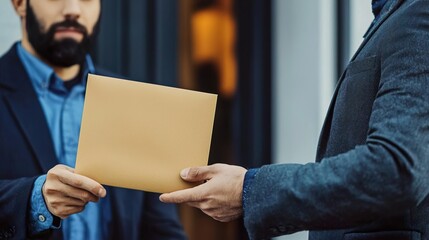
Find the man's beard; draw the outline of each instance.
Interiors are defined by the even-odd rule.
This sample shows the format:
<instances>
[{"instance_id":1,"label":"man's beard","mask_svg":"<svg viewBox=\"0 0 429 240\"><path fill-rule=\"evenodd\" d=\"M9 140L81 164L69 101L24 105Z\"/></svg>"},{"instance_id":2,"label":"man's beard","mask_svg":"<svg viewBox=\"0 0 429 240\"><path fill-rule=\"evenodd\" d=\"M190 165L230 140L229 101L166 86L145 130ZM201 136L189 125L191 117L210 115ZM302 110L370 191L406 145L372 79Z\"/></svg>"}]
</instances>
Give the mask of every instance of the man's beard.
<instances>
[{"instance_id":1,"label":"man's beard","mask_svg":"<svg viewBox=\"0 0 429 240\"><path fill-rule=\"evenodd\" d=\"M77 64L82 64L94 41L98 30L98 20L94 27L92 35L88 35L86 28L74 20L67 19L61 23L56 23L49 27L47 33L43 32L44 27L39 22L30 4L27 5L26 24L26 28L28 35L28 39L32 46L39 55L50 64L55 66L68 67ZM59 27L68 28L73 28L83 34L82 40L80 43L75 40L70 38L66 38L59 40L55 40L54 37L56 31Z\"/></svg>"}]
</instances>

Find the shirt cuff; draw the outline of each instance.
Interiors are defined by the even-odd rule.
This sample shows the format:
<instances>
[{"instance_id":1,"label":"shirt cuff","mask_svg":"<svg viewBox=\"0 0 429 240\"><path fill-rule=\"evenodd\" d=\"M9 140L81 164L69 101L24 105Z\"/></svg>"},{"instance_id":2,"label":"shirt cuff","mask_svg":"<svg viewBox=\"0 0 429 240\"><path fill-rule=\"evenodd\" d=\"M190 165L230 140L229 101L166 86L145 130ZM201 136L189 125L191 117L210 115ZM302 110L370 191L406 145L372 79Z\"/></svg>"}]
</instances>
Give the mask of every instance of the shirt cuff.
<instances>
[{"instance_id":1,"label":"shirt cuff","mask_svg":"<svg viewBox=\"0 0 429 240\"><path fill-rule=\"evenodd\" d=\"M242 203L243 207L243 211L245 212L247 206L246 205L246 201L249 197L248 196L251 190L251 186L254 179L256 175L259 171L259 168L255 168L253 169L249 169L246 173L244 178L243 187Z\"/></svg>"},{"instance_id":2,"label":"shirt cuff","mask_svg":"<svg viewBox=\"0 0 429 240\"><path fill-rule=\"evenodd\" d=\"M42 193L42 189L43 185L46 180L46 175L42 175L37 178L34 183L31 197L30 208L30 228L29 230L31 235L36 235L51 228L55 229L59 228L61 224L57 217L55 220L56 224L54 224L54 217L48 210Z\"/></svg>"}]
</instances>

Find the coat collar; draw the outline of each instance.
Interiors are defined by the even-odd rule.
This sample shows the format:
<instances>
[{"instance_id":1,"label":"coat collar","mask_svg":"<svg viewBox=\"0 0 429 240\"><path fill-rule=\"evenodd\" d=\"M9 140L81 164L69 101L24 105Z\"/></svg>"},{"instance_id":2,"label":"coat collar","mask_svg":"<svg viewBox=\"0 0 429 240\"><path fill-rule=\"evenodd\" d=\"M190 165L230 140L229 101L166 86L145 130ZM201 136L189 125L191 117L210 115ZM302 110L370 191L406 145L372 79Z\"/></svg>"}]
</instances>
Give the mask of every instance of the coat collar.
<instances>
[{"instance_id":1,"label":"coat collar","mask_svg":"<svg viewBox=\"0 0 429 240\"><path fill-rule=\"evenodd\" d=\"M340 86L345 76L346 69L341 76L334 91L334 93L328 109L326 117L320 134L319 141L317 148L317 152L316 161L320 161L324 157L327 145L327 141L331 127L332 120L334 107ZM379 16L370 26L364 36L364 39L358 49L353 56L350 61L351 62L355 59L371 38L384 21L402 4L404 0L388 0L381 11Z\"/></svg>"},{"instance_id":2,"label":"coat collar","mask_svg":"<svg viewBox=\"0 0 429 240\"><path fill-rule=\"evenodd\" d=\"M50 132L46 121L45 116L36 94L32 86L27 72L17 54L17 43L0 59L0 89L5 88L6 90L3 96L4 100L10 109L27 140L40 166L44 173L58 163L54 150L53 144Z\"/></svg>"},{"instance_id":3,"label":"coat collar","mask_svg":"<svg viewBox=\"0 0 429 240\"><path fill-rule=\"evenodd\" d=\"M378 17L373 21L364 35L364 39L362 43L352 58L351 61L353 61L356 57L360 51L366 44L368 41L376 31L381 25L391 14L397 10L404 0L391 0L386 2L380 12Z\"/></svg>"}]
</instances>

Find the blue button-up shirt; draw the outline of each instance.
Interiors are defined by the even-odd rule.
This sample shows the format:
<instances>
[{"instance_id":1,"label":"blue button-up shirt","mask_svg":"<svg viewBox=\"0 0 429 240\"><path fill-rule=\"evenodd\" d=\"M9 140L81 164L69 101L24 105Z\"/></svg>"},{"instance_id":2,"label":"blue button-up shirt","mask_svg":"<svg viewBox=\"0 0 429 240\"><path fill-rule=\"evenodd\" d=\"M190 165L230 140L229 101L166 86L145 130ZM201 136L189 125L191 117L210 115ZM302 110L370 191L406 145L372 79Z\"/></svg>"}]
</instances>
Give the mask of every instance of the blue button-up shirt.
<instances>
[{"instance_id":1,"label":"blue button-up shirt","mask_svg":"<svg viewBox=\"0 0 429 240\"><path fill-rule=\"evenodd\" d=\"M74 168L75 164L83 108L86 82L86 77L88 73L94 73L94 67L91 59L88 54L83 70L83 81L69 90L64 85L63 80L58 77L50 66L47 65L29 53L19 43L18 48L18 55L23 63L26 70L29 74L31 82L37 94L40 103L44 112L52 137L56 155L60 163ZM88 203L83 212L72 215L62 221L63 234L65 239L102 239L101 210L100 204L92 203ZM50 228L54 228L53 223L53 217L48 210L44 201L41 189L46 179L46 175L43 175L36 179L33 189L31 198L30 221L30 232L35 233L41 232Z\"/></svg>"}]
</instances>

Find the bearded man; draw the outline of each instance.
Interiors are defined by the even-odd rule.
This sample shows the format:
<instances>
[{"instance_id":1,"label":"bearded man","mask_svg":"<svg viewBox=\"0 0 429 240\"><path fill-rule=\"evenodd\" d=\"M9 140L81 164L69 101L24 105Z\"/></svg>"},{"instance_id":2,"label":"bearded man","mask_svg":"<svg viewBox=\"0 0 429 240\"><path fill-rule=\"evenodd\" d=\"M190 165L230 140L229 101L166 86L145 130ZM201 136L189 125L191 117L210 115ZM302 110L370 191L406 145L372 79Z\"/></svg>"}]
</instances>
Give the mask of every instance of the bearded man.
<instances>
[{"instance_id":1,"label":"bearded man","mask_svg":"<svg viewBox=\"0 0 429 240\"><path fill-rule=\"evenodd\" d=\"M12 0L13 5L21 21L22 39L13 45L9 51L0 59L0 239L25 239L34 237L41 239L185 239L175 206L159 202L157 194L116 188L106 188L94 180L74 173L74 168L86 86L86 77L88 73L104 74L95 68L88 53L96 37L101 9L101 0Z\"/></svg>"}]
</instances>

